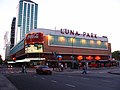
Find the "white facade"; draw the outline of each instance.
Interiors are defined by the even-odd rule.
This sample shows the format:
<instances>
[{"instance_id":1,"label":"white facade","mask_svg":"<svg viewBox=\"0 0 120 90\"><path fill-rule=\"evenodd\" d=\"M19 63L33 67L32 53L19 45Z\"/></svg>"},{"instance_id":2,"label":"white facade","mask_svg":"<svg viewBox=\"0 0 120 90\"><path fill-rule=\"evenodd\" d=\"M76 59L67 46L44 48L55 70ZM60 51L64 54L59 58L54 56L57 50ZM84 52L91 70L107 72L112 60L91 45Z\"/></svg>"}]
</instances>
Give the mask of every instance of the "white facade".
<instances>
[{"instance_id":1,"label":"white facade","mask_svg":"<svg viewBox=\"0 0 120 90\"><path fill-rule=\"evenodd\" d=\"M64 33L64 34L61 33L61 29L57 30L46 29L42 28L38 28L38 29L31 30L30 32L43 32L45 36L46 35L52 35L50 34L54 35L65 36L79 38L88 39L97 40L104 41L108 42L108 38L98 36L95 38L96 37L92 37L84 36L83 33L79 35L74 35L76 34L73 35L69 33L67 34ZM73 30L72 31L75 33Z\"/></svg>"}]
</instances>

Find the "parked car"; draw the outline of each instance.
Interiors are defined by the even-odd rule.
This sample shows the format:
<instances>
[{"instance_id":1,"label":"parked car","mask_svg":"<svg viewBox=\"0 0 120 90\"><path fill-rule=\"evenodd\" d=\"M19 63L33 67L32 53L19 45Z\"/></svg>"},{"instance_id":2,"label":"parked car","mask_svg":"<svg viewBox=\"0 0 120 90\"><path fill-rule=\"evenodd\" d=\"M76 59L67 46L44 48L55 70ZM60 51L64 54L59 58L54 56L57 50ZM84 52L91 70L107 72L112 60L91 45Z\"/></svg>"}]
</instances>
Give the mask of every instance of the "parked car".
<instances>
[{"instance_id":1,"label":"parked car","mask_svg":"<svg viewBox=\"0 0 120 90\"><path fill-rule=\"evenodd\" d=\"M98 66L98 64L94 63L93 63L89 64L89 66L90 68L95 67L97 68Z\"/></svg>"},{"instance_id":2,"label":"parked car","mask_svg":"<svg viewBox=\"0 0 120 90\"><path fill-rule=\"evenodd\" d=\"M39 74L47 74L51 75L52 73L52 69L45 65L43 65L36 68L36 73Z\"/></svg>"},{"instance_id":3,"label":"parked car","mask_svg":"<svg viewBox=\"0 0 120 90\"><path fill-rule=\"evenodd\" d=\"M36 69L42 65L35 65L34 68Z\"/></svg>"}]
</instances>

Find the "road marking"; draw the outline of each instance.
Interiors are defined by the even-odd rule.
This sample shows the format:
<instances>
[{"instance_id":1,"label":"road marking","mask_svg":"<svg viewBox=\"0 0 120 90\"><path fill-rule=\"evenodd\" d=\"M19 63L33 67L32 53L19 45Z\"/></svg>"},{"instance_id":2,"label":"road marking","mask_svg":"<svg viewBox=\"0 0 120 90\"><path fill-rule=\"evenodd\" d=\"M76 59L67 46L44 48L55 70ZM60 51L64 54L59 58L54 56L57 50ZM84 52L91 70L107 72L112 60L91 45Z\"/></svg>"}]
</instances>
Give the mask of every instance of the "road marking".
<instances>
[{"instance_id":1,"label":"road marking","mask_svg":"<svg viewBox=\"0 0 120 90\"><path fill-rule=\"evenodd\" d=\"M41 79L43 80L46 79L42 77Z\"/></svg>"},{"instance_id":2,"label":"road marking","mask_svg":"<svg viewBox=\"0 0 120 90\"><path fill-rule=\"evenodd\" d=\"M88 78L83 78L82 76L82 79L89 80Z\"/></svg>"},{"instance_id":3,"label":"road marking","mask_svg":"<svg viewBox=\"0 0 120 90\"><path fill-rule=\"evenodd\" d=\"M70 77L74 77L72 76L67 76Z\"/></svg>"},{"instance_id":4,"label":"road marking","mask_svg":"<svg viewBox=\"0 0 120 90\"><path fill-rule=\"evenodd\" d=\"M113 82L111 81L105 80L101 80L101 81L106 82Z\"/></svg>"},{"instance_id":5,"label":"road marking","mask_svg":"<svg viewBox=\"0 0 120 90\"><path fill-rule=\"evenodd\" d=\"M15 73L13 71L9 71L6 73Z\"/></svg>"},{"instance_id":6,"label":"road marking","mask_svg":"<svg viewBox=\"0 0 120 90\"><path fill-rule=\"evenodd\" d=\"M74 87L73 88L77 86L75 86L70 84L64 84L70 87Z\"/></svg>"},{"instance_id":7,"label":"road marking","mask_svg":"<svg viewBox=\"0 0 120 90\"><path fill-rule=\"evenodd\" d=\"M62 75L57 75L60 76L64 76Z\"/></svg>"},{"instance_id":8,"label":"road marking","mask_svg":"<svg viewBox=\"0 0 120 90\"><path fill-rule=\"evenodd\" d=\"M58 81L52 80L50 81L56 83Z\"/></svg>"}]
</instances>

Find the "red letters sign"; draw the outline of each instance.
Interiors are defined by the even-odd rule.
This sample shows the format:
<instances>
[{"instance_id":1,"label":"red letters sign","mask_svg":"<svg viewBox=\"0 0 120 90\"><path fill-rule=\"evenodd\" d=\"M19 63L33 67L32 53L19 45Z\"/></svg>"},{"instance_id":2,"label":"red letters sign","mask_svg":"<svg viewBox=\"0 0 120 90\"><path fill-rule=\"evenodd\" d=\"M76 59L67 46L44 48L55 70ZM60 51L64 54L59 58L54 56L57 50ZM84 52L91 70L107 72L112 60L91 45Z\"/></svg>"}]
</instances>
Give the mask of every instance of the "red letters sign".
<instances>
[{"instance_id":1,"label":"red letters sign","mask_svg":"<svg viewBox=\"0 0 120 90\"><path fill-rule=\"evenodd\" d=\"M83 58L83 56L78 56L77 58L78 60L82 60Z\"/></svg>"},{"instance_id":2,"label":"red letters sign","mask_svg":"<svg viewBox=\"0 0 120 90\"><path fill-rule=\"evenodd\" d=\"M95 58L96 60L100 60L102 58L100 56L96 56Z\"/></svg>"},{"instance_id":3,"label":"red letters sign","mask_svg":"<svg viewBox=\"0 0 120 90\"><path fill-rule=\"evenodd\" d=\"M43 43L43 33L30 33L26 35L25 43L28 44L41 43Z\"/></svg>"},{"instance_id":4,"label":"red letters sign","mask_svg":"<svg viewBox=\"0 0 120 90\"><path fill-rule=\"evenodd\" d=\"M81 35L85 37L97 38L97 34L89 33L83 32L83 34L81 34L77 31L66 29L61 29L61 34L65 34L74 35L78 36Z\"/></svg>"},{"instance_id":5,"label":"red letters sign","mask_svg":"<svg viewBox=\"0 0 120 90\"><path fill-rule=\"evenodd\" d=\"M94 58L91 56L87 56L86 59L91 60Z\"/></svg>"}]
</instances>

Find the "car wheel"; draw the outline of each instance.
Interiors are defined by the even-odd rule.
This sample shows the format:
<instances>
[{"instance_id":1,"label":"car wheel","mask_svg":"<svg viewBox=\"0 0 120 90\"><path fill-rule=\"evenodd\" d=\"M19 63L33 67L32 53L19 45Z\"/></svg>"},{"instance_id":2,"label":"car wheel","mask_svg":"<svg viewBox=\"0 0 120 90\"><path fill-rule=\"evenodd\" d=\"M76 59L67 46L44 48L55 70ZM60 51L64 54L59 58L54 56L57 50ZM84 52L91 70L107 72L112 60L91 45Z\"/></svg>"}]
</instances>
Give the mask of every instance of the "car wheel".
<instances>
[{"instance_id":1,"label":"car wheel","mask_svg":"<svg viewBox=\"0 0 120 90\"><path fill-rule=\"evenodd\" d=\"M36 71L37 75L39 73L37 69Z\"/></svg>"},{"instance_id":2,"label":"car wheel","mask_svg":"<svg viewBox=\"0 0 120 90\"><path fill-rule=\"evenodd\" d=\"M42 75L43 73L41 70L40 74Z\"/></svg>"},{"instance_id":3,"label":"car wheel","mask_svg":"<svg viewBox=\"0 0 120 90\"><path fill-rule=\"evenodd\" d=\"M36 71L37 74L40 74L38 73L40 72Z\"/></svg>"},{"instance_id":4,"label":"car wheel","mask_svg":"<svg viewBox=\"0 0 120 90\"><path fill-rule=\"evenodd\" d=\"M53 73L49 71L48 74L51 75Z\"/></svg>"}]
</instances>

